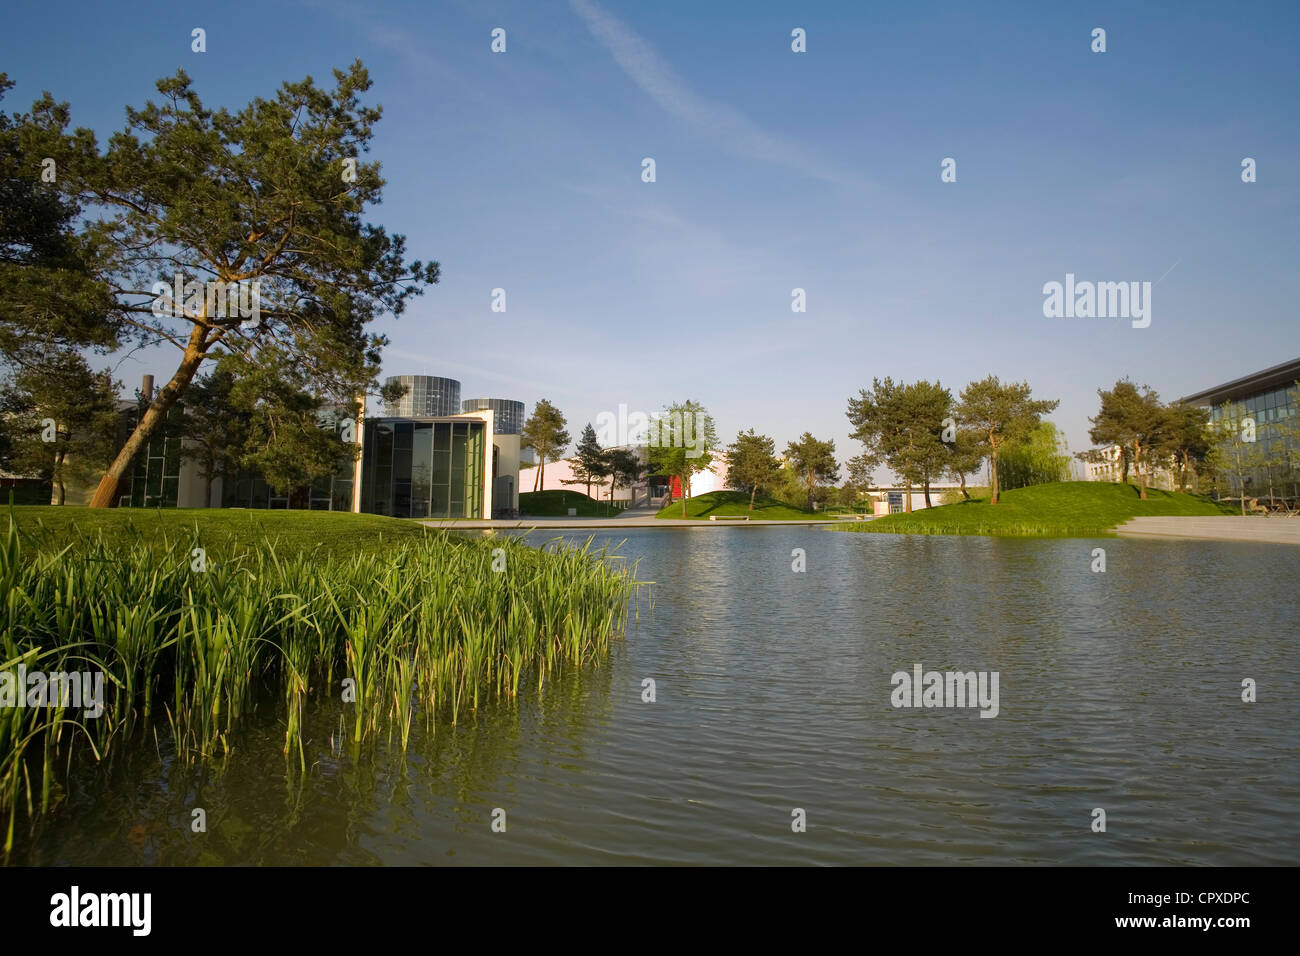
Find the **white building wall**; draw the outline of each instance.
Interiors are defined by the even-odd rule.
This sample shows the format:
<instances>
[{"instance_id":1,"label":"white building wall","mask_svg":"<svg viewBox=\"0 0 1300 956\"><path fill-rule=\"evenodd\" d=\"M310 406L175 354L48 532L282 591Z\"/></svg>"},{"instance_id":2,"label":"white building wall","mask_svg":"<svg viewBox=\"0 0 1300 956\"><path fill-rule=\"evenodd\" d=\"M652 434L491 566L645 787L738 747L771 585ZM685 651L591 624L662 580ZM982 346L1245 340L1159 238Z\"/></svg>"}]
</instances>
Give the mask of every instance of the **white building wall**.
<instances>
[{"instance_id":1,"label":"white building wall","mask_svg":"<svg viewBox=\"0 0 1300 956\"><path fill-rule=\"evenodd\" d=\"M586 493L586 480L579 484L564 484L575 478L573 468L576 458L546 462L541 485L535 490L533 486L537 476L537 466L524 463L520 472L520 490L527 493L536 490L576 490ZM690 497L727 489L727 470L725 461L720 453L715 455L709 468L692 476L689 489ZM645 498L645 481L631 487L620 487L614 491L613 501L631 501L636 497ZM599 485L593 481L591 488L591 497L609 501L609 479ZM644 448L638 448L638 452L645 463Z\"/></svg>"},{"instance_id":2,"label":"white building wall","mask_svg":"<svg viewBox=\"0 0 1300 956\"><path fill-rule=\"evenodd\" d=\"M497 502L497 508L519 510L520 483L524 480L521 475L520 435L516 434L496 434L494 442L497 452L497 476L510 476L513 480L512 500L508 502ZM489 459L489 471L492 464Z\"/></svg>"},{"instance_id":3,"label":"white building wall","mask_svg":"<svg viewBox=\"0 0 1300 956\"><path fill-rule=\"evenodd\" d=\"M201 467L199 463L189 458L182 458L178 484L177 508L188 508L220 507L220 496L219 479L213 479L213 498L216 504L212 505L206 500L207 490L206 482L201 473ZM190 447L194 443L183 439L182 447Z\"/></svg>"},{"instance_id":4,"label":"white building wall","mask_svg":"<svg viewBox=\"0 0 1300 956\"><path fill-rule=\"evenodd\" d=\"M537 481L539 468L536 464L522 463L519 472L519 490L524 493L545 490L554 490L577 491L586 494L587 488L585 478L581 484L565 484L575 478L573 468L574 458L552 461L547 461L541 475L541 484L535 489L533 483ZM609 482L607 478L601 485L593 481L591 487L591 497L609 501ZM625 501L631 499L631 490L621 486L614 494L613 501Z\"/></svg>"}]
</instances>

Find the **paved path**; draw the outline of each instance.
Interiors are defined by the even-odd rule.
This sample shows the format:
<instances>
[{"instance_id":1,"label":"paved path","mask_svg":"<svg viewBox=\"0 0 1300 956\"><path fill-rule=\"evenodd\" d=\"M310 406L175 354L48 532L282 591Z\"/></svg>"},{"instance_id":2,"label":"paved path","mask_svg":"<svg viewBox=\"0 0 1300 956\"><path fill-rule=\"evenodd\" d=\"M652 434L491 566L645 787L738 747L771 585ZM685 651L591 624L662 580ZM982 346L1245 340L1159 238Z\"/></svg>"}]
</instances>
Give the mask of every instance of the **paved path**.
<instances>
[{"instance_id":1,"label":"paved path","mask_svg":"<svg viewBox=\"0 0 1300 956\"><path fill-rule=\"evenodd\" d=\"M420 522L426 526L454 530L515 529L562 530L582 530L648 528L666 529L675 528L702 528L780 526L803 526L841 523L843 518L799 520L771 520L753 519L746 521L733 519L713 521L705 519L658 519L654 517L656 511L649 509L629 509L612 518L555 517L527 517L516 519L429 521Z\"/></svg>"},{"instance_id":2,"label":"paved path","mask_svg":"<svg viewBox=\"0 0 1300 956\"><path fill-rule=\"evenodd\" d=\"M1131 519L1116 530L1119 535L1129 537L1201 539L1300 545L1300 517L1228 516L1145 516Z\"/></svg>"}]
</instances>

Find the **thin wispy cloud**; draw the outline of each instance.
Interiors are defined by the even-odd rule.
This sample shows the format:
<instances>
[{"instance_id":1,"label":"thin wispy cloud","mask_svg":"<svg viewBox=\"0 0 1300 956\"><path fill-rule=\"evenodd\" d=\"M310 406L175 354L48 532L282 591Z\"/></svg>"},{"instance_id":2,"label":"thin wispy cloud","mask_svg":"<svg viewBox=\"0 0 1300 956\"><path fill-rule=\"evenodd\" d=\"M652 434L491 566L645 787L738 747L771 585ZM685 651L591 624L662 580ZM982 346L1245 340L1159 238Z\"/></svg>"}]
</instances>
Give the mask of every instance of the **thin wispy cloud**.
<instances>
[{"instance_id":1,"label":"thin wispy cloud","mask_svg":"<svg viewBox=\"0 0 1300 956\"><path fill-rule=\"evenodd\" d=\"M739 156L789 168L816 179L840 185L866 186L861 178L836 167L804 146L770 134L739 111L727 104L711 101L695 93L662 56L647 42L621 21L590 0L570 0L570 6L628 77L667 112L690 126L703 136Z\"/></svg>"}]
</instances>

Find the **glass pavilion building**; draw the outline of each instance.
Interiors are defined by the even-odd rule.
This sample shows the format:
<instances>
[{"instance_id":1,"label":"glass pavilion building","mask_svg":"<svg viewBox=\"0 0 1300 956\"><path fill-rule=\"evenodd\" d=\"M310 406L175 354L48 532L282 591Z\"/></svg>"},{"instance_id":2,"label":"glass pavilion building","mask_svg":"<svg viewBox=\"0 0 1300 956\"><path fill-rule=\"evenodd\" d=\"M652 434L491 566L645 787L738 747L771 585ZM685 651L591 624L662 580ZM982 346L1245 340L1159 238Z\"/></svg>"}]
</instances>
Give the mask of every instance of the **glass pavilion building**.
<instances>
[{"instance_id":1,"label":"glass pavilion building","mask_svg":"<svg viewBox=\"0 0 1300 956\"><path fill-rule=\"evenodd\" d=\"M463 417L379 418L366 420L360 469L360 511L403 518L480 518L491 514L491 491L484 475L490 467L486 454L492 443L491 411L483 417Z\"/></svg>"}]
</instances>

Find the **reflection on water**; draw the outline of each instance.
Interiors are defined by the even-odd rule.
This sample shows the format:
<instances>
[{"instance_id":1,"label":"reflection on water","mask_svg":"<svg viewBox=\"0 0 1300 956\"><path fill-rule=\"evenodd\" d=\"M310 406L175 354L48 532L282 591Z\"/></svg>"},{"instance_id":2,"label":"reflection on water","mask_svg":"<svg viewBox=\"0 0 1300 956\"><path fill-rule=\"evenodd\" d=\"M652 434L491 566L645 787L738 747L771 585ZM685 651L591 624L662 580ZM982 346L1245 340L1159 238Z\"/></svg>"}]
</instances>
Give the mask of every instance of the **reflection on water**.
<instances>
[{"instance_id":1,"label":"reflection on water","mask_svg":"<svg viewBox=\"0 0 1300 956\"><path fill-rule=\"evenodd\" d=\"M596 536L639 562L638 577L655 582L652 602L642 596L635 626L601 666L566 673L516 702L490 705L460 725L414 736L404 757L381 745L357 759L331 753L337 712L312 715L309 774L290 776L282 753L283 729L270 717L246 734L226 767L198 774L150 747L75 781L64 806L11 861L30 864L847 863L1296 863L1300 837L1290 819L1300 793L1294 736L1298 713L1295 586L1300 550L1224 543L902 537L779 527L629 531ZM1000 714L980 720L977 710L892 708L890 674L917 663L928 669L1000 672ZM1259 703L1240 702L1241 680L1257 680ZM1091 573L1091 549L1107 549L1107 573ZM207 811L208 833L190 832L191 809ZM1108 833L1090 832L1094 807L1106 808ZM791 809L807 810L808 832L791 832ZM807 572L790 571L794 548L806 550ZM506 833L490 829L493 808L506 811ZM642 703L644 678L655 680L656 702Z\"/></svg>"}]
</instances>

